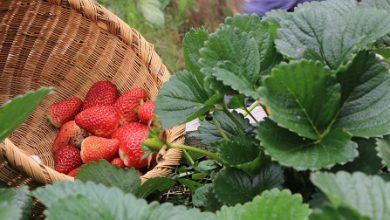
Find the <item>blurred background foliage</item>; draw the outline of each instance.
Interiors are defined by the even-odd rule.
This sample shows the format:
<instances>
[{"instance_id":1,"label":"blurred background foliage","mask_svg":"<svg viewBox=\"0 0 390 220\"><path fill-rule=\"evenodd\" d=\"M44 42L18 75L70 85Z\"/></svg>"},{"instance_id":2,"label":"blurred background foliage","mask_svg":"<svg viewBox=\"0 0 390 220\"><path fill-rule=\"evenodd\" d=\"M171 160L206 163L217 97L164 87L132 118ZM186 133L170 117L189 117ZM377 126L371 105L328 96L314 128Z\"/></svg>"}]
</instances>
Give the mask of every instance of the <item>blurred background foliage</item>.
<instances>
[{"instance_id":1,"label":"blurred background foliage","mask_svg":"<svg viewBox=\"0 0 390 220\"><path fill-rule=\"evenodd\" d=\"M212 32L225 17L241 12L241 5L245 0L150 0L96 0L101 4L120 17L124 21L137 30L151 43L155 45L156 50L162 58L167 67L172 73L184 68L184 59L182 53L182 40L186 32L191 28L204 27Z\"/></svg>"}]
</instances>

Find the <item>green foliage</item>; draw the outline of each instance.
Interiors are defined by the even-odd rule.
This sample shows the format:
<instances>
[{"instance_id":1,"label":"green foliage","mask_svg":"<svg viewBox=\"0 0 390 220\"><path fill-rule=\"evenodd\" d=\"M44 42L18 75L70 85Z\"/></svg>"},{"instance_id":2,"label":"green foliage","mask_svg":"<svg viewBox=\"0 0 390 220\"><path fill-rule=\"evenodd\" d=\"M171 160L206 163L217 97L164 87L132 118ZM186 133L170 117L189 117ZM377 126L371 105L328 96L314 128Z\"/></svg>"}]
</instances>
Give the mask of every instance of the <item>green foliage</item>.
<instances>
[{"instance_id":1,"label":"green foliage","mask_svg":"<svg viewBox=\"0 0 390 220\"><path fill-rule=\"evenodd\" d=\"M250 201L254 197L262 192L266 190L270 190L274 188L280 188L284 181L283 171L280 167L275 165L271 165L262 168L256 175L252 176L240 170L232 168L228 168L224 169L218 173L214 180L214 191L216 196L223 204L231 206L240 203L244 203Z\"/></svg>"},{"instance_id":2,"label":"green foliage","mask_svg":"<svg viewBox=\"0 0 390 220\"><path fill-rule=\"evenodd\" d=\"M243 205L239 204L233 207L223 207L219 212L218 210L217 215L219 219L230 220L250 220L254 219L259 220L302 220L307 219L309 214L310 214L310 210L308 206L302 203L302 197L299 195L293 195L287 190L280 191L276 189L270 191L266 191L259 196L255 197L251 202Z\"/></svg>"},{"instance_id":3,"label":"green foliage","mask_svg":"<svg viewBox=\"0 0 390 220\"><path fill-rule=\"evenodd\" d=\"M96 183L102 184L108 187L113 187L113 186L117 187L123 191L127 193L131 193L136 194L140 191L141 183L139 176L139 171L133 169L125 170L111 164L105 160L101 160L98 162L91 162L87 164L84 164L78 172L76 178L84 182L92 181Z\"/></svg>"},{"instance_id":4,"label":"green foliage","mask_svg":"<svg viewBox=\"0 0 390 220\"><path fill-rule=\"evenodd\" d=\"M342 206L336 207L328 205L319 210L316 210L311 214L309 219L312 220L369 220L369 218L365 217L364 218L361 214L354 210L350 208Z\"/></svg>"},{"instance_id":5,"label":"green foliage","mask_svg":"<svg viewBox=\"0 0 390 220\"><path fill-rule=\"evenodd\" d=\"M312 182L324 192L334 206L347 206L359 211L362 215L370 217L370 219L375 220L390 219L390 205L388 202L390 199L390 183L383 181L379 176L368 176L360 172L358 172L351 174L341 171L336 174L328 173L314 173L311 178Z\"/></svg>"},{"instance_id":6,"label":"green foliage","mask_svg":"<svg viewBox=\"0 0 390 220\"><path fill-rule=\"evenodd\" d=\"M389 169L390 169L390 136L385 136L384 138L378 139L377 140L377 145L376 149L378 153L378 156L382 159L382 163Z\"/></svg>"},{"instance_id":7,"label":"green foliage","mask_svg":"<svg viewBox=\"0 0 390 220\"><path fill-rule=\"evenodd\" d=\"M16 220L25 219L29 219L30 211L31 213L32 202L31 198L29 194L28 188L24 186L18 189L4 188L0 188L0 219L11 219Z\"/></svg>"},{"instance_id":8,"label":"green foliage","mask_svg":"<svg viewBox=\"0 0 390 220\"><path fill-rule=\"evenodd\" d=\"M52 90L51 88L42 88L35 91L31 91L26 93L25 95L21 95L16 97L12 100L0 106L0 142L1 142L16 129L27 119L38 106L40 103Z\"/></svg>"}]
</instances>

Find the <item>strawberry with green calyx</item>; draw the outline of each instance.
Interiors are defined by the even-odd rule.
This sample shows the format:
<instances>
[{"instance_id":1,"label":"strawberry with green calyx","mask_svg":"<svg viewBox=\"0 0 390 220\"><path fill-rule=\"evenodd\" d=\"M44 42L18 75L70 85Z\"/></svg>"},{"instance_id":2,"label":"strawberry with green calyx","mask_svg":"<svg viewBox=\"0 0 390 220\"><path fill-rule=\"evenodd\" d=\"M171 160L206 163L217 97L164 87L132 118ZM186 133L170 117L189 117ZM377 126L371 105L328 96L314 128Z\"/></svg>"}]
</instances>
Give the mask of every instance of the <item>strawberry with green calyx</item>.
<instances>
[{"instance_id":1,"label":"strawberry with green calyx","mask_svg":"<svg viewBox=\"0 0 390 220\"><path fill-rule=\"evenodd\" d=\"M72 170L81 166L82 165L82 161L80 155L80 149L76 148L77 147L70 145L68 145L63 147L56 152L54 160L55 164L55 170L61 173L67 174L72 171Z\"/></svg>"},{"instance_id":2,"label":"strawberry with green calyx","mask_svg":"<svg viewBox=\"0 0 390 220\"><path fill-rule=\"evenodd\" d=\"M146 91L142 88L133 88L128 91L120 97L117 100L114 105L115 108L120 117L120 124L123 125L129 123L138 121L137 113L137 109L140 105L140 103L146 100L147 96L147 95Z\"/></svg>"},{"instance_id":3,"label":"strawberry with green calyx","mask_svg":"<svg viewBox=\"0 0 390 220\"><path fill-rule=\"evenodd\" d=\"M119 150L119 155L122 160L127 167L133 167L137 169L144 167L148 165L148 159L143 159L144 153L141 145L144 140L148 138L149 131L147 126L139 123L131 123L118 129L116 133L114 134L114 138L116 138L120 141Z\"/></svg>"},{"instance_id":4,"label":"strawberry with green calyx","mask_svg":"<svg viewBox=\"0 0 390 220\"><path fill-rule=\"evenodd\" d=\"M75 120L77 124L82 128L96 136L108 138L116 131L119 125L119 117L115 110L113 106L96 106L87 109L83 111L77 115Z\"/></svg>"},{"instance_id":5,"label":"strawberry with green calyx","mask_svg":"<svg viewBox=\"0 0 390 220\"><path fill-rule=\"evenodd\" d=\"M56 137L52 146L53 152L57 152L61 147L68 145L72 145L77 147L81 145L81 143L86 136L87 136L87 132L76 124L74 120L73 120L64 124L61 128Z\"/></svg>"},{"instance_id":6,"label":"strawberry with green calyx","mask_svg":"<svg viewBox=\"0 0 390 220\"><path fill-rule=\"evenodd\" d=\"M124 168L125 166L124 162L120 159L122 158L114 158L110 163L114 165L116 165L120 168Z\"/></svg>"},{"instance_id":7,"label":"strawberry with green calyx","mask_svg":"<svg viewBox=\"0 0 390 220\"><path fill-rule=\"evenodd\" d=\"M84 101L83 110L96 106L101 106L110 105L114 104L117 99L118 95L118 91L116 86L112 83L109 81L100 81L95 83L94 83L87 93Z\"/></svg>"},{"instance_id":8,"label":"strawberry with green calyx","mask_svg":"<svg viewBox=\"0 0 390 220\"><path fill-rule=\"evenodd\" d=\"M91 136L83 140L81 147L81 158L84 163L88 163L91 161L98 161L102 159L104 159L108 161L110 161L118 156L119 141L116 139L108 139L100 137L95 136Z\"/></svg>"},{"instance_id":9,"label":"strawberry with green calyx","mask_svg":"<svg viewBox=\"0 0 390 220\"><path fill-rule=\"evenodd\" d=\"M151 121L152 121L155 115L154 114L155 105L153 101L149 100L144 103L138 108L138 117L141 122L145 124L147 124Z\"/></svg>"},{"instance_id":10,"label":"strawberry with green calyx","mask_svg":"<svg viewBox=\"0 0 390 220\"><path fill-rule=\"evenodd\" d=\"M47 111L47 117L51 124L58 128L60 127L67 122L74 119L74 118L80 111L83 104L83 103L80 98L74 97L73 98L67 99L63 101L55 103L50 106Z\"/></svg>"}]
</instances>

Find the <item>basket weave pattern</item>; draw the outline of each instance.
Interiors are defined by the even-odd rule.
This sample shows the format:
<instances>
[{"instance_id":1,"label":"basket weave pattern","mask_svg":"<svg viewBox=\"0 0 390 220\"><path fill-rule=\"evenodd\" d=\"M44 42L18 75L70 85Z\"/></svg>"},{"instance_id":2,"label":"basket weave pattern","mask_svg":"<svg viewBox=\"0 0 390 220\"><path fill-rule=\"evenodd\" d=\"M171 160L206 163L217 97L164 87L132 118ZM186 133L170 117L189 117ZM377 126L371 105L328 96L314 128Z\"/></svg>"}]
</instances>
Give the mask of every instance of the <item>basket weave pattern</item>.
<instances>
[{"instance_id":1,"label":"basket weave pattern","mask_svg":"<svg viewBox=\"0 0 390 220\"><path fill-rule=\"evenodd\" d=\"M153 48L136 30L132 29L117 17L107 10L91 0L0 0L0 105L11 98L42 86L51 86L55 87L55 93L47 97L29 119L7 139L0 146L0 179L11 186L27 185L34 186L65 180L74 179L57 172L53 168L54 164L51 146L58 130L50 126L45 117L45 110L53 103L74 96L83 98L91 85L95 82L101 80L111 80L122 93L128 89L135 86L143 87L148 93L151 100L155 98L161 85L170 78L170 74ZM142 177L142 181L155 176L166 176L178 165L181 155L181 151L170 148L163 156L157 165ZM184 143L184 127L180 126L165 132L169 142ZM32 159L30 155L38 155L42 161L42 165Z\"/></svg>"}]
</instances>

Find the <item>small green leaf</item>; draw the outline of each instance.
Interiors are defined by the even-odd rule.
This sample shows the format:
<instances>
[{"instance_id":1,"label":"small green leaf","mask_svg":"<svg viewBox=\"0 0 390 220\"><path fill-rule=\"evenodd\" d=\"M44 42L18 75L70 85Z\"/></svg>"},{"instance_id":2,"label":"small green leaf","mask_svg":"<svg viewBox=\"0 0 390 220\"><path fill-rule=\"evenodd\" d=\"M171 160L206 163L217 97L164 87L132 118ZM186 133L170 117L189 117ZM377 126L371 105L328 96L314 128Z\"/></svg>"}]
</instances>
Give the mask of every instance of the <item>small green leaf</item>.
<instances>
[{"instance_id":1,"label":"small green leaf","mask_svg":"<svg viewBox=\"0 0 390 220\"><path fill-rule=\"evenodd\" d=\"M209 145L223 140L222 136L214 124L212 124L216 122L212 122L215 120L219 122L222 128L222 129L229 138L236 136L240 134L240 129L236 125L225 113L220 111L213 112L213 121L209 122L210 121L205 121L201 122L199 129L198 127L199 132L199 136L203 144ZM241 114L234 111L232 113L235 118L240 122L244 128L246 132L249 132L252 128L248 119L247 119Z\"/></svg>"},{"instance_id":2,"label":"small green leaf","mask_svg":"<svg viewBox=\"0 0 390 220\"><path fill-rule=\"evenodd\" d=\"M217 200L213 191L213 185L211 184L206 184L203 186L198 188L194 193L192 197L192 201L195 207L202 207L206 210L215 212L221 208L222 204L218 199Z\"/></svg>"},{"instance_id":3,"label":"small green leaf","mask_svg":"<svg viewBox=\"0 0 390 220\"><path fill-rule=\"evenodd\" d=\"M260 71L261 75L267 75L271 70L274 66L281 62L282 56L277 52L274 44L274 40L271 32L271 28L269 24L265 22L261 22L260 17L256 15L235 15L237 16L226 18L225 23L226 25L238 28L242 31L250 34L256 41L258 45L260 57Z\"/></svg>"},{"instance_id":4,"label":"small green leaf","mask_svg":"<svg viewBox=\"0 0 390 220\"><path fill-rule=\"evenodd\" d=\"M229 102L229 108L233 109L242 108L240 107L245 107L245 96L241 94L237 95L232 96Z\"/></svg>"},{"instance_id":5,"label":"small green leaf","mask_svg":"<svg viewBox=\"0 0 390 220\"><path fill-rule=\"evenodd\" d=\"M209 39L205 42L205 47L200 50L201 57L199 61L203 67L202 72L215 77L225 85L243 94L254 98L258 98L257 88L260 78L260 66L259 62L260 58L257 42L248 34L230 26L225 26L220 28L214 33L209 35Z\"/></svg>"},{"instance_id":6,"label":"small green leaf","mask_svg":"<svg viewBox=\"0 0 390 220\"><path fill-rule=\"evenodd\" d=\"M258 129L257 136L265 150L266 153L281 164L285 166L293 167L298 170L305 170L309 169L314 170L332 166L338 163L341 164L351 161L358 156L357 144L351 141L351 136L347 133L341 130L333 130L331 131L317 143L299 136L279 126L275 123L268 119L261 122Z\"/></svg>"},{"instance_id":7,"label":"small green leaf","mask_svg":"<svg viewBox=\"0 0 390 220\"><path fill-rule=\"evenodd\" d=\"M218 168L219 166L217 162L213 160L204 160L200 161L198 165L197 164L196 169L200 171L201 172L210 172Z\"/></svg>"},{"instance_id":8,"label":"small green leaf","mask_svg":"<svg viewBox=\"0 0 390 220\"><path fill-rule=\"evenodd\" d=\"M253 176L253 177L242 171L237 169L231 168L226 168L220 171L216 176L214 180L214 191L217 198L226 205L234 205L238 203L244 203L250 201L257 195L266 190L274 188L280 188L284 181L283 170L278 166L274 165L270 165L262 168L257 175Z\"/></svg>"},{"instance_id":9,"label":"small green leaf","mask_svg":"<svg viewBox=\"0 0 390 220\"><path fill-rule=\"evenodd\" d=\"M210 98L207 93L198 82L195 77L188 72L184 71L185 72L179 72L172 76L168 82L164 84L155 102L156 104L156 114L160 116L161 123L164 128L170 128L177 125L191 120L203 115L208 111L213 109L215 103L219 102L223 97L216 95Z\"/></svg>"},{"instance_id":10,"label":"small green leaf","mask_svg":"<svg viewBox=\"0 0 390 220\"><path fill-rule=\"evenodd\" d=\"M139 171L132 169L121 169L118 167L111 164L105 160L101 160L98 162L91 162L87 164L83 165L77 174L77 179L78 179L84 182L90 181L102 184L109 187L113 186L117 187L127 193L131 193L136 194L140 191L141 183L139 176Z\"/></svg>"},{"instance_id":11,"label":"small green leaf","mask_svg":"<svg viewBox=\"0 0 390 220\"><path fill-rule=\"evenodd\" d=\"M14 220L25 219L29 219L32 205L32 201L29 190L25 185L17 189L11 188L0 188L0 219L10 219Z\"/></svg>"},{"instance_id":12,"label":"small green leaf","mask_svg":"<svg viewBox=\"0 0 390 220\"><path fill-rule=\"evenodd\" d=\"M208 33L206 29L192 29L188 32L187 32L183 41L183 47L184 57L186 65L187 70L196 77L201 86L202 84L203 86L204 75L201 71L201 66L198 62L200 58L200 55L199 50L204 46L204 42L208 39Z\"/></svg>"},{"instance_id":13,"label":"small green leaf","mask_svg":"<svg viewBox=\"0 0 390 220\"><path fill-rule=\"evenodd\" d=\"M319 139L327 128L335 116L340 104L340 86L337 82L331 71L325 68L319 62L307 61L304 60L299 62L293 62L289 64L283 64L274 69L269 77L263 81L263 85L260 90L264 102L271 110L271 119L276 122L281 126L296 133L300 136L315 140Z\"/></svg>"},{"instance_id":14,"label":"small green leaf","mask_svg":"<svg viewBox=\"0 0 390 220\"><path fill-rule=\"evenodd\" d=\"M198 188L203 186L203 184L199 182L194 181L190 179L180 178L182 179L177 179L178 182L183 185L187 187L193 192L195 192Z\"/></svg>"},{"instance_id":15,"label":"small green leaf","mask_svg":"<svg viewBox=\"0 0 390 220\"><path fill-rule=\"evenodd\" d=\"M144 0L140 1L137 1L138 7L138 9L143 15L148 22L159 27L163 27L165 22L164 13L163 13L160 0Z\"/></svg>"},{"instance_id":16,"label":"small green leaf","mask_svg":"<svg viewBox=\"0 0 390 220\"><path fill-rule=\"evenodd\" d=\"M376 149L378 153L378 156L382 159L382 163L386 166L387 166L388 170L390 170L390 136L385 136L384 138L378 139L377 138L376 146L377 144Z\"/></svg>"},{"instance_id":17,"label":"small green leaf","mask_svg":"<svg viewBox=\"0 0 390 220\"><path fill-rule=\"evenodd\" d=\"M252 201L244 204L243 205L239 204L233 207L228 207L224 206L221 210L216 213L219 219L224 220L293 220L304 220L308 218L310 210L307 204L303 204L302 197L298 194L292 195L290 191L286 190L280 191L276 189L271 190L263 192L260 196L255 197Z\"/></svg>"},{"instance_id":18,"label":"small green leaf","mask_svg":"<svg viewBox=\"0 0 390 220\"><path fill-rule=\"evenodd\" d=\"M249 173L251 173L259 168L261 164L259 160L260 154L260 149L251 137L243 136L235 136L231 140L227 140L218 143L214 145L217 150L218 157L225 161L229 165L243 170Z\"/></svg>"},{"instance_id":19,"label":"small green leaf","mask_svg":"<svg viewBox=\"0 0 390 220\"><path fill-rule=\"evenodd\" d=\"M330 173L324 173L320 172L312 174L311 181L327 195L333 205L338 206L347 206L359 211L362 215L370 217L373 220L377 220L390 219L390 203L388 202L390 199L390 183L383 181L379 176L369 176L359 172L351 174L341 171L336 174Z\"/></svg>"},{"instance_id":20,"label":"small green leaf","mask_svg":"<svg viewBox=\"0 0 390 220\"><path fill-rule=\"evenodd\" d=\"M28 92L24 95L18 96L12 100L0 106L0 143L24 122L33 112L39 105L42 100L49 94L53 91L51 88L44 87L38 90Z\"/></svg>"},{"instance_id":21,"label":"small green leaf","mask_svg":"<svg viewBox=\"0 0 390 220\"><path fill-rule=\"evenodd\" d=\"M342 206L338 207L335 207L328 205L321 208L323 209L316 210L311 214L309 220L369 220L369 218L363 216L357 211L347 207Z\"/></svg>"},{"instance_id":22,"label":"small green leaf","mask_svg":"<svg viewBox=\"0 0 390 220\"><path fill-rule=\"evenodd\" d=\"M349 172L354 172L359 171L363 172L367 174L378 174L382 168L381 159L378 157L376 149L375 151L376 144L374 139L355 138L352 140L358 144L358 148L359 156L354 160L342 166L337 167L337 166L334 168L341 170L345 170Z\"/></svg>"},{"instance_id":23,"label":"small green leaf","mask_svg":"<svg viewBox=\"0 0 390 220\"><path fill-rule=\"evenodd\" d=\"M137 197L142 198L146 198L151 194L157 191L162 192L168 189L176 184L176 181L166 177L155 177L148 180L144 183L142 185L138 193L137 192Z\"/></svg>"},{"instance_id":24,"label":"small green leaf","mask_svg":"<svg viewBox=\"0 0 390 220\"><path fill-rule=\"evenodd\" d=\"M336 75L342 87L342 94L343 106L335 124L335 128L344 128L354 136L363 137L378 137L386 134L390 134L390 76L388 73L388 68L375 57L375 54L367 52L361 52L356 57L350 66Z\"/></svg>"}]
</instances>

